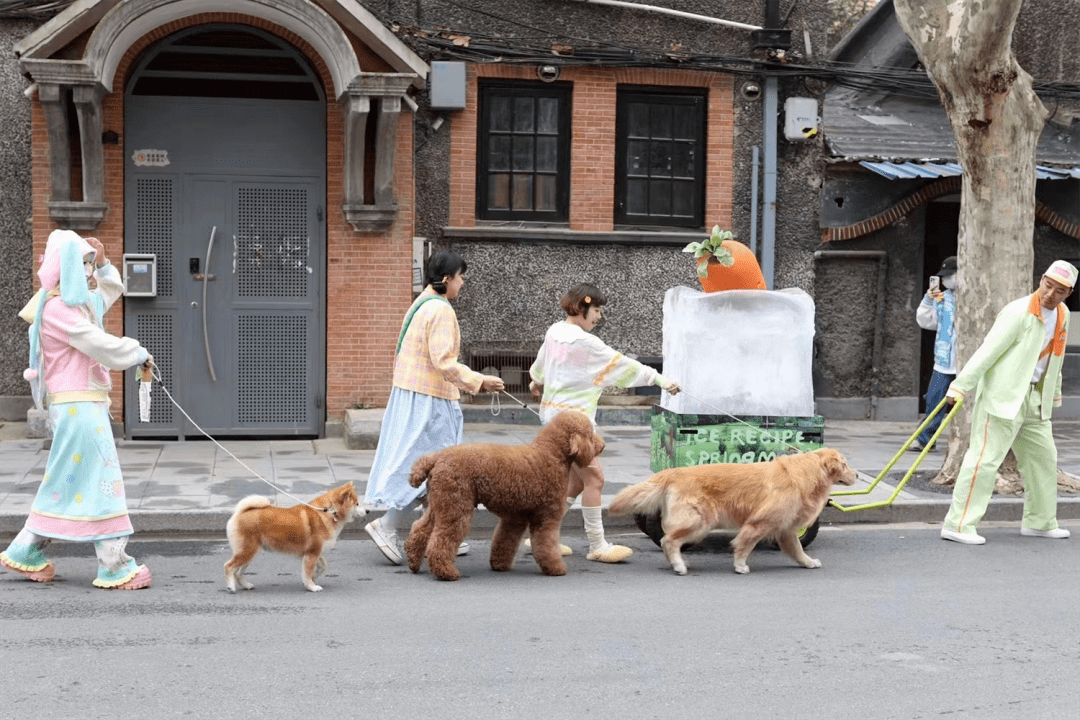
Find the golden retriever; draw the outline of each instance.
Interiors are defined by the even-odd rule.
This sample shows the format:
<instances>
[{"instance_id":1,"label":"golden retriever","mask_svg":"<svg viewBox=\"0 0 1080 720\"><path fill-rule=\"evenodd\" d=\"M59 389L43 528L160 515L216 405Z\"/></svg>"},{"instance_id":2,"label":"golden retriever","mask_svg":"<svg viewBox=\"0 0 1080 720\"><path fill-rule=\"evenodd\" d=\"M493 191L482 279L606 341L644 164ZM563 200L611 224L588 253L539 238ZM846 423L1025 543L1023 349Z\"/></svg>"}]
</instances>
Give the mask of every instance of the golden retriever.
<instances>
[{"instance_id":1,"label":"golden retriever","mask_svg":"<svg viewBox=\"0 0 1080 720\"><path fill-rule=\"evenodd\" d=\"M688 569L681 553L681 546L699 541L715 528L739 529L732 543L735 573L749 573L747 559L759 540L774 537L783 551L805 568L819 568L821 562L806 555L797 536L798 529L812 523L826 505L832 483L851 485L857 477L842 454L832 449L824 448L810 452L779 457L771 462L739 464L713 464L663 470L644 482L621 490L612 501L609 511L613 516L633 513L650 514L660 510L664 535L661 545L672 568L678 575L685 575Z\"/></svg>"},{"instance_id":2,"label":"golden retriever","mask_svg":"<svg viewBox=\"0 0 1080 720\"><path fill-rule=\"evenodd\" d=\"M566 507L566 497L571 463L587 467L604 448L604 442L595 432L590 419L578 411L562 411L544 426L530 445L462 444L423 456L414 463L409 482L415 488L427 481L427 511L414 524L405 546L410 571L417 574L426 555L430 572L441 580L456 580L460 575L454 564L457 547L469 531L474 508L481 503L500 519L493 536L489 565L496 571L509 571L526 529L531 533L533 556L544 574L551 576L566 575L559 545L559 530Z\"/></svg>"},{"instance_id":3,"label":"golden retriever","mask_svg":"<svg viewBox=\"0 0 1080 720\"><path fill-rule=\"evenodd\" d=\"M312 499L310 505L331 510L321 511L302 504L287 508L276 507L269 498L253 495L240 500L227 524L226 533L234 555L224 564L227 589L235 594L238 585L247 591L254 588L242 575L261 547L302 558L302 577L305 588L315 593L323 589L313 581L325 572L327 563L323 553L333 547L344 525L355 517L362 517L367 513L359 504L358 496L352 481Z\"/></svg>"}]
</instances>

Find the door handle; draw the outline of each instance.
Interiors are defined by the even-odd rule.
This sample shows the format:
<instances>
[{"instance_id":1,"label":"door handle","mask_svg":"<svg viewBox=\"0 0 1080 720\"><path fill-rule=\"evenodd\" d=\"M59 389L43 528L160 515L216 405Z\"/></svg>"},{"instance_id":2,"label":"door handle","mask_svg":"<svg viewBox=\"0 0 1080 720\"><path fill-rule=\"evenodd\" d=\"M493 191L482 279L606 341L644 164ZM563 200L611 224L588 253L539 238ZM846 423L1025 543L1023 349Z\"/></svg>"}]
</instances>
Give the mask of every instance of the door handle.
<instances>
[{"instance_id":1,"label":"door handle","mask_svg":"<svg viewBox=\"0 0 1080 720\"><path fill-rule=\"evenodd\" d=\"M210 260L216 232L216 226L213 226L210 236L206 254L205 271L202 275L202 312L204 344L208 368L212 382L216 382L216 376L213 364L209 340L207 318L207 283L211 276L209 272L210 268Z\"/></svg>"}]
</instances>

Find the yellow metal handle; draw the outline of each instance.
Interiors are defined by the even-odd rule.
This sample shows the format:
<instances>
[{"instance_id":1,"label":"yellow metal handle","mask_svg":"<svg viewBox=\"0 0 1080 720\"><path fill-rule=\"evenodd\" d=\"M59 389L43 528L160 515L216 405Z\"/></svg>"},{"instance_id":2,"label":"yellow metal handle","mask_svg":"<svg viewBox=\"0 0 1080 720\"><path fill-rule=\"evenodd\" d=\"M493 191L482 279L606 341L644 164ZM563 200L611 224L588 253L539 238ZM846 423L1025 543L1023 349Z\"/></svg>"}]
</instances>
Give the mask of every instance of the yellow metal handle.
<instances>
[{"instance_id":1,"label":"yellow metal handle","mask_svg":"<svg viewBox=\"0 0 1080 720\"><path fill-rule=\"evenodd\" d=\"M845 507L830 498L829 505L843 512L877 508L891 505L930 450L941 434L948 426L963 403L963 398L957 398L931 439L923 449L888 499L883 501ZM860 490L833 491L829 498L868 494L875 488L904 454L919 435L930 423L947 403L950 398L946 397L935 408L904 444L899 451L868 487Z\"/></svg>"}]
</instances>

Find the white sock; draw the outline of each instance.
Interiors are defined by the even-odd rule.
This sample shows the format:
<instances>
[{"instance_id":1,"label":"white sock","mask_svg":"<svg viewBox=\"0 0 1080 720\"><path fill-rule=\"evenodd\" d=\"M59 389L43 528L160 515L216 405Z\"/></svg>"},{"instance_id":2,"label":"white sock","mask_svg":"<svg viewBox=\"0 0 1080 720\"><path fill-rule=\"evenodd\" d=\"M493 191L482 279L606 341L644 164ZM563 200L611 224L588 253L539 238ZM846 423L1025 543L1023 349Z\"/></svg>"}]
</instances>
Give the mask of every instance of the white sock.
<instances>
[{"instance_id":1,"label":"white sock","mask_svg":"<svg viewBox=\"0 0 1080 720\"><path fill-rule=\"evenodd\" d=\"M392 508L385 513L380 523L382 527L387 529L396 533L404 524L407 531L410 528L414 519L414 510L419 504L419 499L416 499L402 508Z\"/></svg>"},{"instance_id":2,"label":"white sock","mask_svg":"<svg viewBox=\"0 0 1080 720\"><path fill-rule=\"evenodd\" d=\"M607 546L602 523L602 506L590 507L582 506L582 512L584 523L585 531L590 543L589 553L600 550Z\"/></svg>"}]
</instances>

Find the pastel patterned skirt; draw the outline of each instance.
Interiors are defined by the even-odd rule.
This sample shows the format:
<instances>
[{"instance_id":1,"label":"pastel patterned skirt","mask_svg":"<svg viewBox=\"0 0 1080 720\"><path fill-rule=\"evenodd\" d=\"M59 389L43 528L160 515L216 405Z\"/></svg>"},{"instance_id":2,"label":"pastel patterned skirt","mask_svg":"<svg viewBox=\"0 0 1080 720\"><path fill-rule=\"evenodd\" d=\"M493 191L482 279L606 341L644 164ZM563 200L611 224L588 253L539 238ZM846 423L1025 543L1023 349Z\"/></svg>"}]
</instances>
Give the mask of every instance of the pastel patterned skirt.
<instances>
[{"instance_id":1,"label":"pastel patterned skirt","mask_svg":"<svg viewBox=\"0 0 1080 720\"><path fill-rule=\"evenodd\" d=\"M49 409L54 431L53 441L43 478L25 527L37 535L71 541L94 541L131 535L133 530L128 514L124 484L106 405L100 402L74 402L51 405Z\"/></svg>"},{"instance_id":2,"label":"pastel patterned skirt","mask_svg":"<svg viewBox=\"0 0 1080 720\"><path fill-rule=\"evenodd\" d=\"M463 434L463 417L458 402L394 387L385 410L378 444L368 480L365 501L369 506L403 508L426 492L426 484L418 488L410 487L408 480L413 463L422 455L461 443Z\"/></svg>"}]
</instances>

